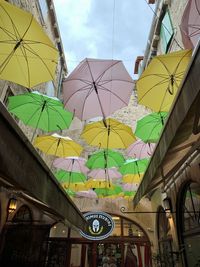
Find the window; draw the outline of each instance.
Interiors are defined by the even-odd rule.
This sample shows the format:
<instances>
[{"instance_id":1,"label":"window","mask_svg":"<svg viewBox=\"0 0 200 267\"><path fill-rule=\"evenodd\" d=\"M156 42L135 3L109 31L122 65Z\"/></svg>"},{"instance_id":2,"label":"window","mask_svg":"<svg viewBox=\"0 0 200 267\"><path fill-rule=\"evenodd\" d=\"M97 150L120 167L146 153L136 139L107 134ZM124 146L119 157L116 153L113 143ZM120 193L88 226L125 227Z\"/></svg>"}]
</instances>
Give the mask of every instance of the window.
<instances>
[{"instance_id":1,"label":"window","mask_svg":"<svg viewBox=\"0 0 200 267\"><path fill-rule=\"evenodd\" d=\"M200 248L200 184L193 182L186 185L181 193L181 196L179 206L179 212L178 216L181 218L180 225L180 231L183 251L185 256L186 266L200 266L200 258L199 254Z\"/></svg>"},{"instance_id":2,"label":"window","mask_svg":"<svg viewBox=\"0 0 200 267\"><path fill-rule=\"evenodd\" d=\"M168 12L167 10L162 21L161 26L160 35L161 49L163 53L166 53L168 50L174 33L170 17Z\"/></svg>"},{"instance_id":3,"label":"window","mask_svg":"<svg viewBox=\"0 0 200 267\"><path fill-rule=\"evenodd\" d=\"M20 208L15 215L12 221L15 222L26 222L30 223L32 222L32 218L30 209L25 205L24 205L21 207Z\"/></svg>"}]
</instances>

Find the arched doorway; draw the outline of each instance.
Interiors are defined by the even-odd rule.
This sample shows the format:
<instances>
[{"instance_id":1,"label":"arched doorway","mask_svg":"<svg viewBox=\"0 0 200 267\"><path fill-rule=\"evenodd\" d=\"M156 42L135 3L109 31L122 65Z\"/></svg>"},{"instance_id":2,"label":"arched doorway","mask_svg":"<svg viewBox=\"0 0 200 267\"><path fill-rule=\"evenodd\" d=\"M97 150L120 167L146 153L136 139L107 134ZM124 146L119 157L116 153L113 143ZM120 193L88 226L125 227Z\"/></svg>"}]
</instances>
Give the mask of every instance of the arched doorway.
<instances>
[{"instance_id":1,"label":"arched doorway","mask_svg":"<svg viewBox=\"0 0 200 267\"><path fill-rule=\"evenodd\" d=\"M121 217L117 215L111 215L115 223L115 228L111 235L107 238L103 240L98 241L90 240L83 238L78 232L71 229L68 233L68 238L51 238L50 240L52 248L57 241L57 248L59 245L61 254L58 258L58 251L53 258L57 257L58 259L66 258L65 263L60 265L64 267L137 267L151 267L151 247L150 242L147 235L140 225L124 217ZM65 257L63 257L63 252L68 250L68 255ZM52 266L53 260L47 263L47 266Z\"/></svg>"},{"instance_id":2,"label":"arched doorway","mask_svg":"<svg viewBox=\"0 0 200 267\"><path fill-rule=\"evenodd\" d=\"M200 266L200 252L199 254L200 248L200 184L194 182L190 182L185 185L181 191L179 198L178 206L177 221L177 225L179 225L178 229L179 237L181 245L181 251L183 251L185 266Z\"/></svg>"},{"instance_id":3,"label":"arched doorway","mask_svg":"<svg viewBox=\"0 0 200 267\"><path fill-rule=\"evenodd\" d=\"M0 266L3 267L13 266L18 267L22 267L45 266L46 250L45 243L49 235L50 225L42 225L36 224L33 220L32 214L30 208L26 205L22 205L15 213L12 220L8 220L3 230L1 243L0 244Z\"/></svg>"}]
</instances>

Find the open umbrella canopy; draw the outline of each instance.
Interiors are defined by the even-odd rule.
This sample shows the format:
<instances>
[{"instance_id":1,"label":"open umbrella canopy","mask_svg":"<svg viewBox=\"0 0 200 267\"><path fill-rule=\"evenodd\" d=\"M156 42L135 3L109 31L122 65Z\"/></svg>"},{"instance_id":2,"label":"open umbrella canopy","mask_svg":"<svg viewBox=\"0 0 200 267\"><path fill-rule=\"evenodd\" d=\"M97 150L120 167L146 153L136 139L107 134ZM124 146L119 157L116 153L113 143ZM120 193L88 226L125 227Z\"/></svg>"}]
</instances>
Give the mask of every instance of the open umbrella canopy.
<instances>
[{"instance_id":1,"label":"open umbrella canopy","mask_svg":"<svg viewBox=\"0 0 200 267\"><path fill-rule=\"evenodd\" d=\"M48 132L58 130L69 128L73 117L73 113L66 111L63 107L63 105L60 100L54 97L49 97L38 92L32 92L9 97L8 110L17 117L24 122L24 124L32 126L43 130Z\"/></svg>"},{"instance_id":2,"label":"open umbrella canopy","mask_svg":"<svg viewBox=\"0 0 200 267\"><path fill-rule=\"evenodd\" d=\"M11 81L24 86L30 88L44 82L54 79L56 66L57 66L58 52L51 41L37 21L34 19L33 15L5 1L0 0L0 75L0 79Z\"/></svg>"},{"instance_id":3,"label":"open umbrella canopy","mask_svg":"<svg viewBox=\"0 0 200 267\"><path fill-rule=\"evenodd\" d=\"M123 176L122 181L123 183L138 184L139 184L141 180L143 175L141 174L127 174Z\"/></svg>"},{"instance_id":4,"label":"open umbrella canopy","mask_svg":"<svg viewBox=\"0 0 200 267\"><path fill-rule=\"evenodd\" d=\"M128 157L133 157L139 159L152 157L151 156L154 150L155 146L155 144L153 143L145 143L141 140L139 140L130 145L126 151Z\"/></svg>"},{"instance_id":5,"label":"open umbrella canopy","mask_svg":"<svg viewBox=\"0 0 200 267\"><path fill-rule=\"evenodd\" d=\"M89 190L81 191L76 192L76 196L79 197L88 198L92 199L97 198L97 196L96 192L93 191L95 190L90 189Z\"/></svg>"},{"instance_id":6,"label":"open umbrella canopy","mask_svg":"<svg viewBox=\"0 0 200 267\"><path fill-rule=\"evenodd\" d=\"M103 169L95 169L91 170L88 174L88 177L91 177L95 179L105 179L105 180L109 179L113 180L114 179L118 179L122 177L121 173L115 168L107 168Z\"/></svg>"},{"instance_id":7,"label":"open umbrella canopy","mask_svg":"<svg viewBox=\"0 0 200 267\"><path fill-rule=\"evenodd\" d=\"M80 172L86 174L90 170L85 166L86 160L86 159L79 157L67 157L63 158L59 158L55 159L53 163L54 167L67 171L74 172Z\"/></svg>"},{"instance_id":8,"label":"open umbrella canopy","mask_svg":"<svg viewBox=\"0 0 200 267\"><path fill-rule=\"evenodd\" d=\"M119 170L123 175L130 174L136 174L140 175L140 173L144 173L147 167L149 161L147 160L149 159L134 160L136 159L128 159L119 169Z\"/></svg>"},{"instance_id":9,"label":"open umbrella canopy","mask_svg":"<svg viewBox=\"0 0 200 267\"><path fill-rule=\"evenodd\" d=\"M122 187L125 193L126 192L128 191L129 192L133 191L133 192L137 191L139 184L137 183L126 183L122 185Z\"/></svg>"},{"instance_id":10,"label":"open umbrella canopy","mask_svg":"<svg viewBox=\"0 0 200 267\"><path fill-rule=\"evenodd\" d=\"M52 155L59 157L75 156L79 156L81 153L83 149L82 147L70 138L68 137L64 137L57 134L52 134L54 135L45 135L35 138L34 142L34 146L41 150L42 151L47 154Z\"/></svg>"},{"instance_id":11,"label":"open umbrella canopy","mask_svg":"<svg viewBox=\"0 0 200 267\"><path fill-rule=\"evenodd\" d=\"M135 134L138 138L142 139L143 142L148 143L156 143L160 137L161 132L164 126L164 124L167 118L168 114L167 112L155 112L145 116L139 120L137 122L136 127Z\"/></svg>"},{"instance_id":12,"label":"open umbrella canopy","mask_svg":"<svg viewBox=\"0 0 200 267\"><path fill-rule=\"evenodd\" d=\"M75 192L86 190L87 190L87 189L84 182L79 182L75 183L63 183L62 185L65 190L71 190Z\"/></svg>"},{"instance_id":13,"label":"open umbrella canopy","mask_svg":"<svg viewBox=\"0 0 200 267\"><path fill-rule=\"evenodd\" d=\"M126 148L132 143L136 140L131 128L128 126L114 119L109 118L109 119L104 120L88 124L85 126L81 136L87 143L93 146L97 146L101 148Z\"/></svg>"},{"instance_id":14,"label":"open umbrella canopy","mask_svg":"<svg viewBox=\"0 0 200 267\"><path fill-rule=\"evenodd\" d=\"M125 161L124 156L119 152L110 149L106 149L104 150L98 151L94 153L91 155L90 156L86 164L87 167L91 169L95 169L99 168L102 169L107 167L109 168L114 167L118 167L122 165Z\"/></svg>"},{"instance_id":15,"label":"open umbrella canopy","mask_svg":"<svg viewBox=\"0 0 200 267\"><path fill-rule=\"evenodd\" d=\"M63 170L60 170L55 173L55 176L59 182L60 183L62 184L67 183L79 183L83 182L83 184L86 180L86 176L85 175L81 173L71 172L67 172Z\"/></svg>"},{"instance_id":16,"label":"open umbrella canopy","mask_svg":"<svg viewBox=\"0 0 200 267\"><path fill-rule=\"evenodd\" d=\"M183 78L188 64L190 60L192 51L190 50L181 50L181 51L169 53L164 55L155 56L140 77L136 84L137 91L138 97L138 103L146 106L153 110L158 112L163 111L169 111L170 108L173 102L180 84Z\"/></svg>"},{"instance_id":17,"label":"open umbrella canopy","mask_svg":"<svg viewBox=\"0 0 200 267\"><path fill-rule=\"evenodd\" d=\"M83 60L67 78L63 83L63 95L65 107L74 113L81 120L85 120L96 117L101 116L104 118L121 108L128 105L133 88L133 80L123 65L122 61L114 60L92 59L87 58Z\"/></svg>"},{"instance_id":18,"label":"open umbrella canopy","mask_svg":"<svg viewBox=\"0 0 200 267\"><path fill-rule=\"evenodd\" d=\"M69 197L74 197L75 196L75 192L73 190L69 189L64 189L67 195L71 196Z\"/></svg>"},{"instance_id":19,"label":"open umbrella canopy","mask_svg":"<svg viewBox=\"0 0 200 267\"><path fill-rule=\"evenodd\" d=\"M182 38L183 43L185 48L189 49L193 49L196 45L199 39L200 35L200 1L194 0L188 0L188 2L184 11L182 18L180 27Z\"/></svg>"},{"instance_id":20,"label":"open umbrella canopy","mask_svg":"<svg viewBox=\"0 0 200 267\"><path fill-rule=\"evenodd\" d=\"M113 186L110 182L105 180L106 179L99 180L101 179L88 179L85 184L86 188L90 189L93 188L112 188Z\"/></svg>"},{"instance_id":21,"label":"open umbrella canopy","mask_svg":"<svg viewBox=\"0 0 200 267\"><path fill-rule=\"evenodd\" d=\"M123 191L121 187L122 186L116 185L112 186L114 187L98 188L96 188L95 191L99 198L100 197L116 196L123 196Z\"/></svg>"}]
</instances>

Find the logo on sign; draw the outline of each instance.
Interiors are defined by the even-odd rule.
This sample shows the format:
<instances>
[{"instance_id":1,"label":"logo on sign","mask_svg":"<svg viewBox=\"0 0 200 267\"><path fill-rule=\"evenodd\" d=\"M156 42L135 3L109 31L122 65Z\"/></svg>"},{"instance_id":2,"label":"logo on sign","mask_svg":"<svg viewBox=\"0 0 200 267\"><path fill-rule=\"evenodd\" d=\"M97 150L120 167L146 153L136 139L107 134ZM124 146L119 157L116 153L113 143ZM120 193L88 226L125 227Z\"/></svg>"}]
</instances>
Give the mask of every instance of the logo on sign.
<instances>
[{"instance_id":1,"label":"logo on sign","mask_svg":"<svg viewBox=\"0 0 200 267\"><path fill-rule=\"evenodd\" d=\"M84 216L88 224L85 232L81 231L80 232L81 235L86 238L92 240L101 240L107 238L112 232L114 228L114 222L112 218L109 214L102 212L87 212L89 213L85 213Z\"/></svg>"}]
</instances>

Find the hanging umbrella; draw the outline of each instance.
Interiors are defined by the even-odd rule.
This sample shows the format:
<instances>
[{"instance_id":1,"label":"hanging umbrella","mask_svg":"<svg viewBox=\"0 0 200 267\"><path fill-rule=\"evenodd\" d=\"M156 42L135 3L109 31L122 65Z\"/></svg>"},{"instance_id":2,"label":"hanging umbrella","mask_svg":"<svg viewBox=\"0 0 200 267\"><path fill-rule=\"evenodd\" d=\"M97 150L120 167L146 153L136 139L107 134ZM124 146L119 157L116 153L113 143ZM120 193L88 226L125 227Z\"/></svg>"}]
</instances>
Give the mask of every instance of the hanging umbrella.
<instances>
[{"instance_id":1,"label":"hanging umbrella","mask_svg":"<svg viewBox=\"0 0 200 267\"><path fill-rule=\"evenodd\" d=\"M95 169L99 168L102 169L107 167L109 168L114 167L118 167L122 165L125 161L125 160L122 154L119 152L110 149L106 149L104 150L98 151L89 156L89 158L86 164L87 167L91 169Z\"/></svg>"},{"instance_id":2,"label":"hanging umbrella","mask_svg":"<svg viewBox=\"0 0 200 267\"><path fill-rule=\"evenodd\" d=\"M75 192L73 190L69 189L64 189L67 195L71 196L69 197L74 197L75 196Z\"/></svg>"},{"instance_id":3,"label":"hanging umbrella","mask_svg":"<svg viewBox=\"0 0 200 267\"><path fill-rule=\"evenodd\" d=\"M119 170L123 175L130 174L137 174L144 173L147 167L148 163L148 159L134 160L136 159L128 159L119 169Z\"/></svg>"},{"instance_id":4,"label":"hanging umbrella","mask_svg":"<svg viewBox=\"0 0 200 267\"><path fill-rule=\"evenodd\" d=\"M55 159L53 163L54 167L67 171L76 172L80 172L86 174L90 170L85 166L86 160L86 159L79 157L67 157L63 158L59 158Z\"/></svg>"},{"instance_id":5,"label":"hanging umbrella","mask_svg":"<svg viewBox=\"0 0 200 267\"><path fill-rule=\"evenodd\" d=\"M190 60L192 51L190 50L181 50L181 51L169 53L164 55L155 56L140 77L136 84L138 97L138 103L146 106L153 110L158 112L163 111L169 111L177 92L179 86L183 78L188 64Z\"/></svg>"},{"instance_id":6,"label":"hanging umbrella","mask_svg":"<svg viewBox=\"0 0 200 267\"><path fill-rule=\"evenodd\" d=\"M150 158L154 150L155 146L155 144L153 143L145 143L141 140L138 140L129 146L127 150L126 149L127 156L136 158L140 159L145 158Z\"/></svg>"},{"instance_id":7,"label":"hanging umbrella","mask_svg":"<svg viewBox=\"0 0 200 267\"><path fill-rule=\"evenodd\" d=\"M86 58L79 64L63 83L63 95L65 107L74 113L81 121L100 116L104 118L108 116L117 110L128 105L133 88L133 81L130 75L129 75L122 62L118 60L112 60L90 59Z\"/></svg>"},{"instance_id":8,"label":"hanging umbrella","mask_svg":"<svg viewBox=\"0 0 200 267\"><path fill-rule=\"evenodd\" d=\"M133 199L136 193L136 191L124 191L124 198L130 200L128 199Z\"/></svg>"},{"instance_id":9,"label":"hanging umbrella","mask_svg":"<svg viewBox=\"0 0 200 267\"><path fill-rule=\"evenodd\" d=\"M95 169L91 170L88 174L88 177L91 177L95 179L102 179L109 180L118 179L122 177L121 173L115 168L107 168L105 169Z\"/></svg>"},{"instance_id":10,"label":"hanging umbrella","mask_svg":"<svg viewBox=\"0 0 200 267\"><path fill-rule=\"evenodd\" d=\"M132 183L130 184L136 183L136 184L140 183L141 180L143 175L141 174L127 174L123 176L122 181L124 183Z\"/></svg>"},{"instance_id":11,"label":"hanging umbrella","mask_svg":"<svg viewBox=\"0 0 200 267\"><path fill-rule=\"evenodd\" d=\"M188 2L184 11L181 22L180 27L182 38L183 43L185 48L189 49L193 49L196 45L199 39L200 35L200 1L194 0L188 0Z\"/></svg>"},{"instance_id":12,"label":"hanging umbrella","mask_svg":"<svg viewBox=\"0 0 200 267\"><path fill-rule=\"evenodd\" d=\"M130 127L116 120L112 119L108 119L88 124L85 126L81 136L87 143L93 146L97 146L101 148L126 148L132 143L135 141L135 138Z\"/></svg>"},{"instance_id":13,"label":"hanging umbrella","mask_svg":"<svg viewBox=\"0 0 200 267\"><path fill-rule=\"evenodd\" d=\"M143 142L148 143L153 142L151 143L156 143L160 137L161 132L168 115L168 113L166 112L155 112L150 114L149 114L137 121L136 127L135 134L138 138L142 139Z\"/></svg>"},{"instance_id":14,"label":"hanging umbrella","mask_svg":"<svg viewBox=\"0 0 200 267\"><path fill-rule=\"evenodd\" d=\"M78 191L87 190L86 185L85 187L85 183L81 182L77 183L79 182L75 183L63 183L62 185L65 190L71 190L76 192Z\"/></svg>"},{"instance_id":15,"label":"hanging umbrella","mask_svg":"<svg viewBox=\"0 0 200 267\"><path fill-rule=\"evenodd\" d=\"M96 180L98 179L88 179L85 184L86 188L90 189L93 188L112 188L113 186L110 182L106 181L104 180L106 179L99 180L101 179Z\"/></svg>"},{"instance_id":16,"label":"hanging umbrella","mask_svg":"<svg viewBox=\"0 0 200 267\"><path fill-rule=\"evenodd\" d=\"M97 196L96 192L93 191L95 190L90 189L88 190L82 191L78 191L76 194L77 197L89 198L92 199L97 198Z\"/></svg>"},{"instance_id":17,"label":"hanging umbrella","mask_svg":"<svg viewBox=\"0 0 200 267\"><path fill-rule=\"evenodd\" d=\"M73 117L73 113L66 111L63 107L63 105L60 100L54 97L49 97L38 92L30 92L32 93L27 93L19 95L9 97L8 110L17 117L24 122L24 124L32 126L43 130L48 132L58 130L69 128Z\"/></svg>"},{"instance_id":18,"label":"hanging umbrella","mask_svg":"<svg viewBox=\"0 0 200 267\"><path fill-rule=\"evenodd\" d=\"M66 137L64 137L57 134L54 134L49 136L47 135L40 136L34 139L34 146L41 150L42 151L47 154L56 156L60 157L73 156L78 156L80 155L82 151L82 147L71 139L72 138Z\"/></svg>"},{"instance_id":19,"label":"hanging umbrella","mask_svg":"<svg viewBox=\"0 0 200 267\"><path fill-rule=\"evenodd\" d=\"M62 170L60 170L55 173L55 176L60 183L75 183L84 182L86 181L86 177L83 173L73 172L69 172Z\"/></svg>"},{"instance_id":20,"label":"hanging umbrella","mask_svg":"<svg viewBox=\"0 0 200 267\"><path fill-rule=\"evenodd\" d=\"M0 58L0 79L11 81L26 87L30 88L44 82L54 79L55 71L57 64L58 56L58 52L51 41L37 21L34 19L33 15L15 6L10 4L6 1L1 0L0 3Z\"/></svg>"},{"instance_id":21,"label":"hanging umbrella","mask_svg":"<svg viewBox=\"0 0 200 267\"><path fill-rule=\"evenodd\" d=\"M122 196L123 195L123 191L121 187L122 186L116 185L115 184L112 188L108 187L104 188L96 188L95 191L99 198L100 197L105 197L116 196L114 197L118 196Z\"/></svg>"},{"instance_id":22,"label":"hanging umbrella","mask_svg":"<svg viewBox=\"0 0 200 267\"><path fill-rule=\"evenodd\" d=\"M122 187L125 193L126 192L137 191L139 184L137 183L138 184L134 183L126 183L122 185Z\"/></svg>"}]
</instances>

